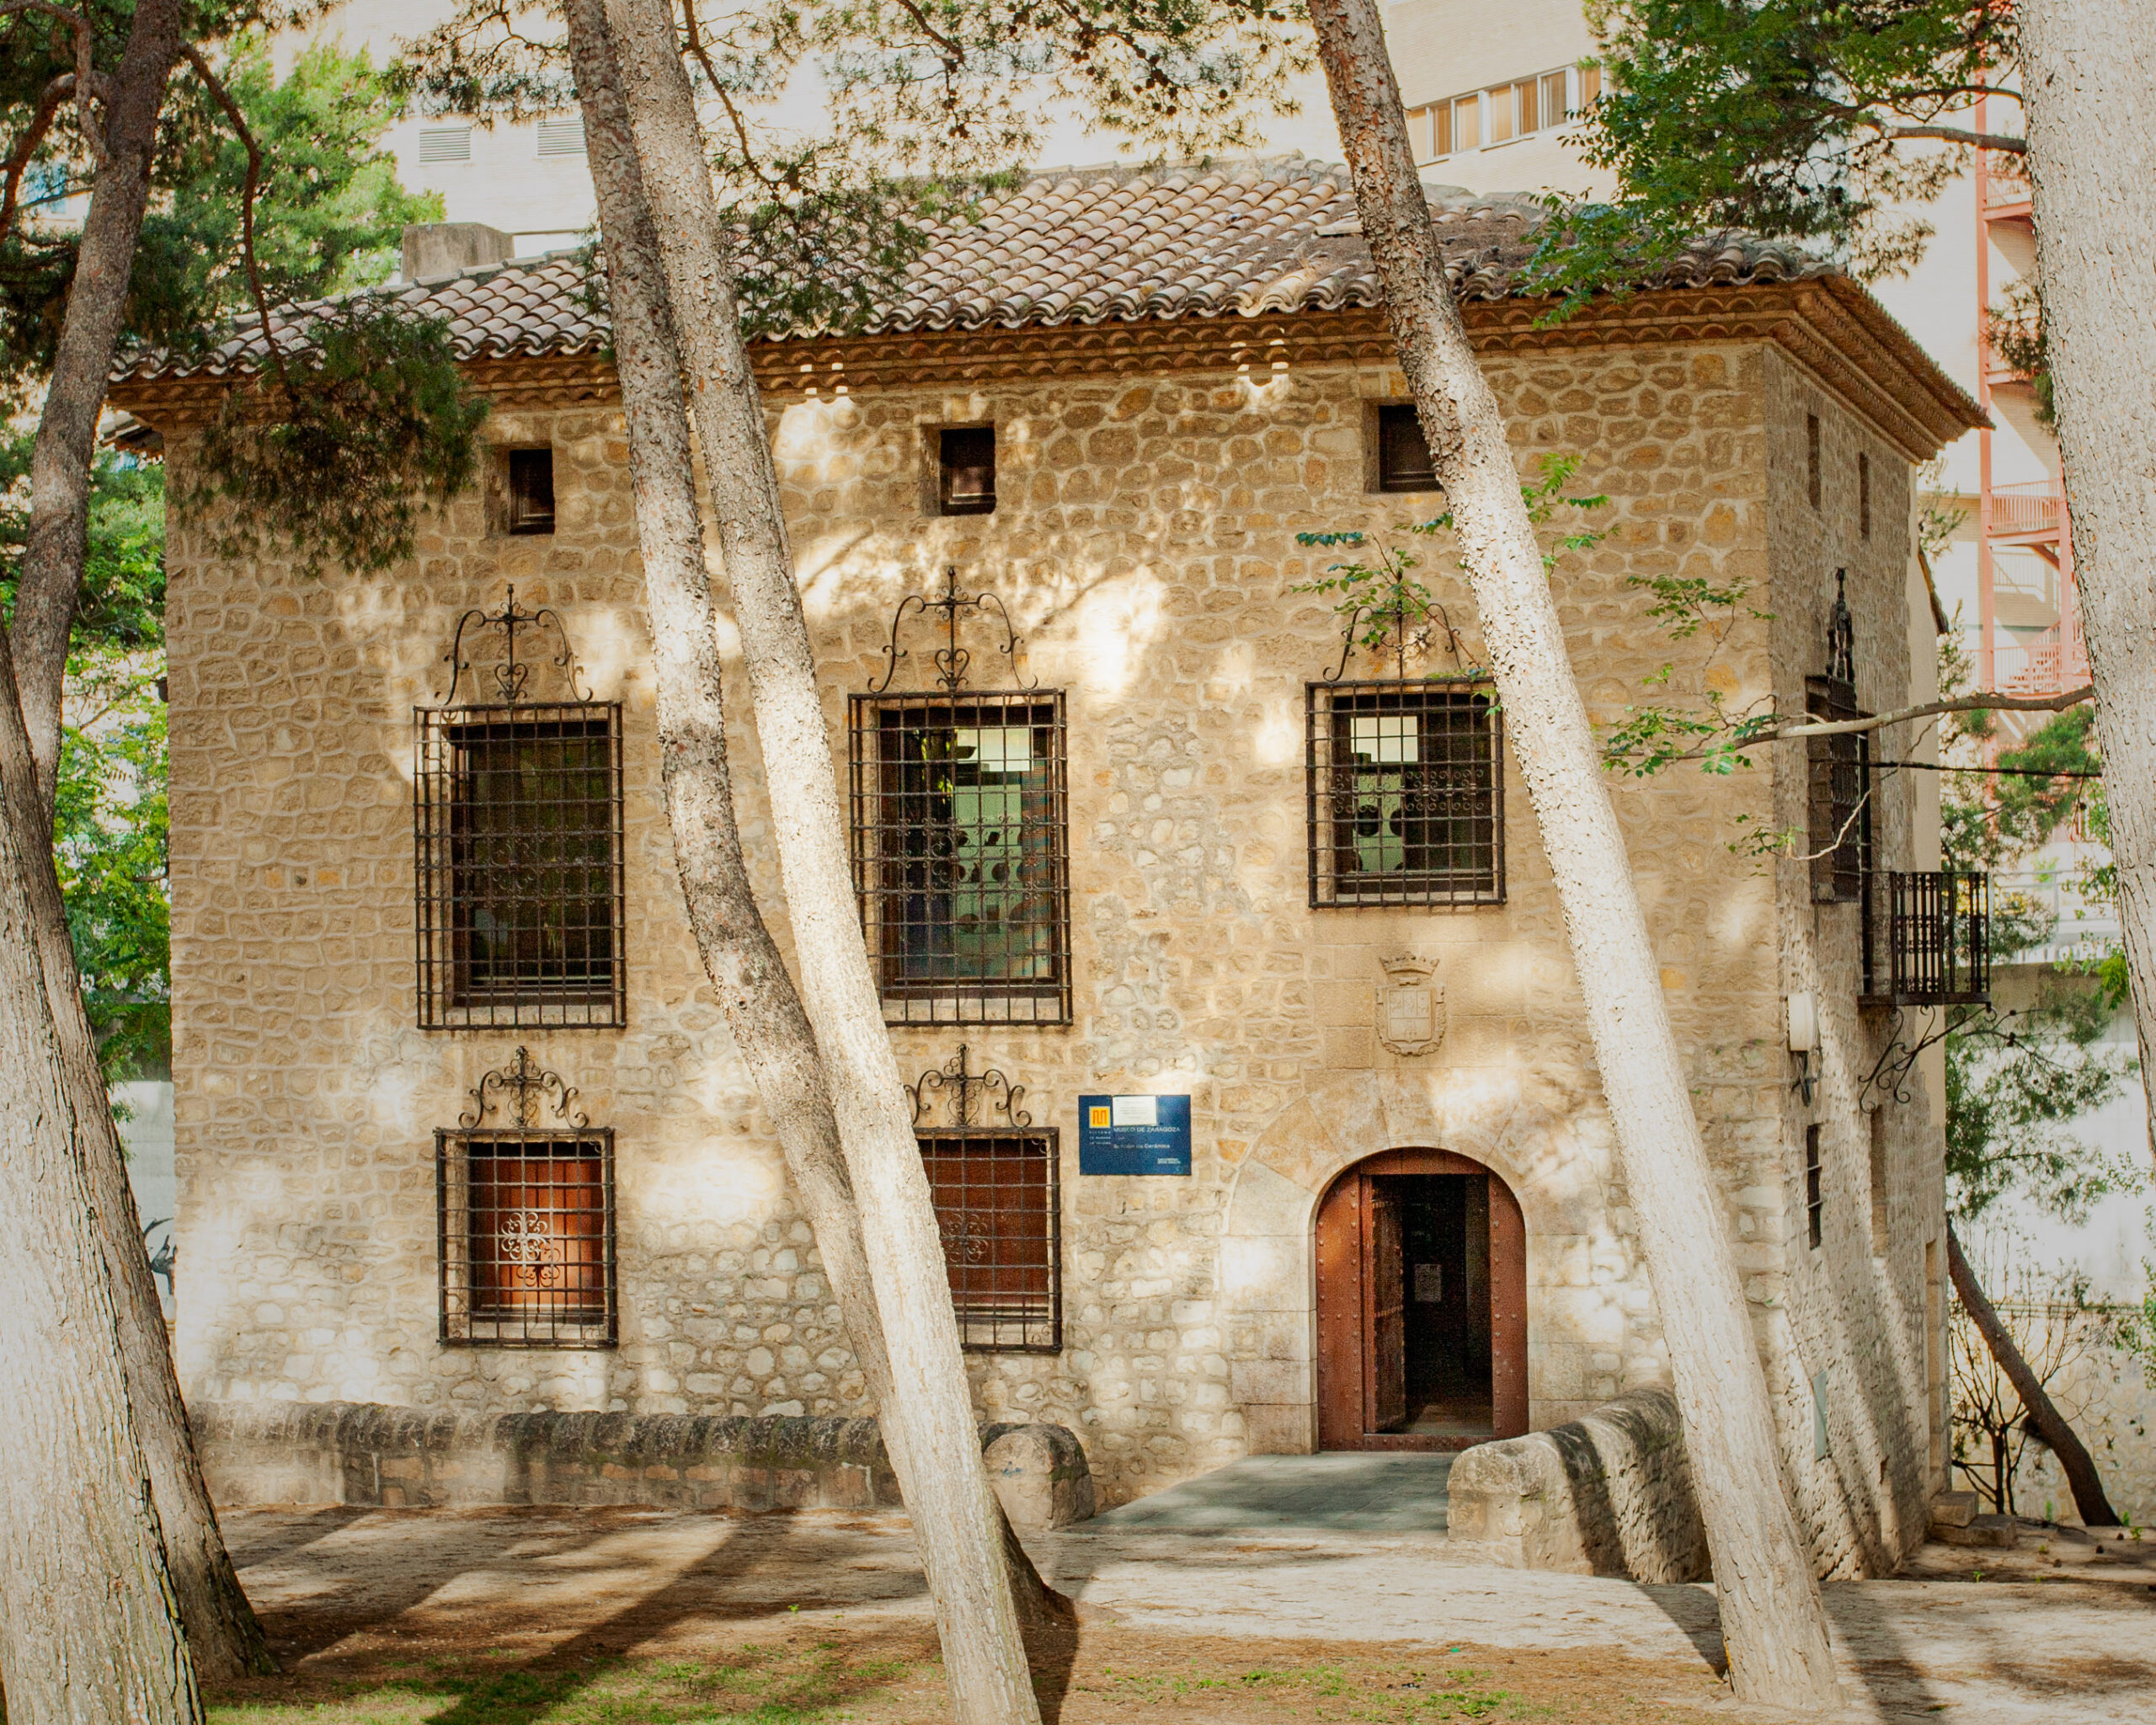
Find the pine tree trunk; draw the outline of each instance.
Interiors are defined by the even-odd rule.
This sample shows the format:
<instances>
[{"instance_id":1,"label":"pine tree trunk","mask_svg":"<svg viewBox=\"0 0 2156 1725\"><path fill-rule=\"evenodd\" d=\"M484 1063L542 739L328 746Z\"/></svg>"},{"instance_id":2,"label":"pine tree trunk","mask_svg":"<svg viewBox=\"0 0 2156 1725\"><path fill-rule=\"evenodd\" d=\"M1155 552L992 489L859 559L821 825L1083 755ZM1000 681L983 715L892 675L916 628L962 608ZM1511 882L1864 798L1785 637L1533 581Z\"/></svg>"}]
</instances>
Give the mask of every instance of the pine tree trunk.
<instances>
[{"instance_id":1,"label":"pine tree trunk","mask_svg":"<svg viewBox=\"0 0 2156 1725\"><path fill-rule=\"evenodd\" d=\"M39 956L40 916L27 883L41 852L27 847L13 810L38 801L34 766L20 725L0 725L0 793L10 818L0 822L0 1677L12 1725L162 1725L200 1720L201 1711L152 1482L131 1409L113 1282L93 1215L94 1199ZM0 648L0 702L16 707L12 667Z\"/></svg>"},{"instance_id":2,"label":"pine tree trunk","mask_svg":"<svg viewBox=\"0 0 2156 1725\"><path fill-rule=\"evenodd\" d=\"M656 669L663 771L679 873L700 956L775 1128L872 1399L881 1409L891 1397L891 1367L873 1298L860 1219L813 1029L756 901L745 868L732 795L724 733L720 665L697 507L679 344L605 18L604 0L570 0L564 11L598 204L614 348L626 418ZM1067 1664L1074 1621L1069 1602L1048 1587L1006 1526L1006 1548L1032 1665Z\"/></svg>"},{"instance_id":3,"label":"pine tree trunk","mask_svg":"<svg viewBox=\"0 0 2156 1725\"><path fill-rule=\"evenodd\" d=\"M88 1018L50 846L50 821L69 637L86 560L89 477L109 369L123 325L125 296L149 190L150 156L171 70L183 45L178 0L144 0L135 10L122 64L114 76L105 135L109 159L99 166L33 456L32 508L10 637L23 698L0 714L35 762L35 779L9 787L25 797L7 811L23 851L61 1067L110 1275L137 1434L148 1466L192 1656L200 1674L219 1677L274 1671L276 1667L221 1540L191 1434Z\"/></svg>"},{"instance_id":4,"label":"pine tree trunk","mask_svg":"<svg viewBox=\"0 0 2156 1725\"><path fill-rule=\"evenodd\" d=\"M1957 1295L2020 1400L2031 1427L2057 1457L2073 1492L2078 1513L2087 1527L2106 1527L2121 1525L2108 1501L2091 1456L2028 1365L1968 1264L1950 1224L1948 1242L1950 1274ZM2000 1513L2012 1514L2012 1505L2001 1495Z\"/></svg>"},{"instance_id":5,"label":"pine tree trunk","mask_svg":"<svg viewBox=\"0 0 2156 1725\"><path fill-rule=\"evenodd\" d=\"M1004 1539L1005 1524L984 1470L932 1204L859 924L825 725L757 389L739 334L731 270L670 9L657 0L611 0L606 16L617 49L643 185L658 232L669 298L686 365L714 515L740 629L805 999L846 1160L889 1363L888 1394L879 1399L879 1422L915 1529L937 1611L955 1717L967 1725L1022 1725L1038 1717Z\"/></svg>"},{"instance_id":6,"label":"pine tree trunk","mask_svg":"<svg viewBox=\"0 0 2156 1725\"><path fill-rule=\"evenodd\" d=\"M1497 400L1483 377L1455 302L1412 158L1376 0L1312 0L1310 15L1399 356L1454 521L1506 717L1551 866L1682 1410L1692 1472L1710 1547L1733 1687L1739 1698L1816 1710L1838 1705L1838 1687L1812 1564L1791 1509L1769 1397L1717 1194L1675 1044L1652 946Z\"/></svg>"},{"instance_id":7,"label":"pine tree trunk","mask_svg":"<svg viewBox=\"0 0 2156 1725\"><path fill-rule=\"evenodd\" d=\"M67 645L86 557L90 477L109 373L124 323L129 284L149 193L152 156L169 75L183 46L181 0L137 0L120 66L111 77L104 135L109 158L98 164L33 452L30 521L19 568L16 609L9 624L21 703L45 793L49 799L56 772Z\"/></svg>"},{"instance_id":8,"label":"pine tree trunk","mask_svg":"<svg viewBox=\"0 0 2156 1725\"><path fill-rule=\"evenodd\" d=\"M2092 674L2122 928L2143 1075L2156 1075L2156 585L2149 562L2156 536L2156 109L2147 47L2149 17L2141 0L2024 0L2020 8L2021 73L2045 334L2069 503L2074 567ZM2156 1154L2156 1077L2149 1078L2150 1146Z\"/></svg>"}]
</instances>

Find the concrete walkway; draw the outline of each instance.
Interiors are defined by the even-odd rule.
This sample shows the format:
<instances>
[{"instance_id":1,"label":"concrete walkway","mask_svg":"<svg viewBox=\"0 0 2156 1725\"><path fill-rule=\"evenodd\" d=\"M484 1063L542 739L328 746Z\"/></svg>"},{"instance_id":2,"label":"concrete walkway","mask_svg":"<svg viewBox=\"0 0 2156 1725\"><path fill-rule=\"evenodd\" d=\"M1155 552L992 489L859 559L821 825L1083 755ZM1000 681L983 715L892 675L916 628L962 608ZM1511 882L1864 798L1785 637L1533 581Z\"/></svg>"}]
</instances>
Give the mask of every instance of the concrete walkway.
<instances>
[{"instance_id":1,"label":"concrete walkway","mask_svg":"<svg viewBox=\"0 0 2156 1725\"><path fill-rule=\"evenodd\" d=\"M1447 1481L1454 1457L1451 1454L1408 1452L1333 1452L1307 1455L1254 1455L1097 1516L1091 1527L1115 1532L1443 1534L1447 1526Z\"/></svg>"}]
</instances>

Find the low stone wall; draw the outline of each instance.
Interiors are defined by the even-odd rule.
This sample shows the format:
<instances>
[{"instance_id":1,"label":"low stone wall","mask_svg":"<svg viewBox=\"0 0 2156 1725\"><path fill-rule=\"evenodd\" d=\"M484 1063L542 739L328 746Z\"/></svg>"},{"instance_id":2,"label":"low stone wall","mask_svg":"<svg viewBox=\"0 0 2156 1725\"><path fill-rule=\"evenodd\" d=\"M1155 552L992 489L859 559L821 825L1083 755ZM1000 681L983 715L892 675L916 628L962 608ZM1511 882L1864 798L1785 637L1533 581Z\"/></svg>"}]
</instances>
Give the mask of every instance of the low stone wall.
<instances>
[{"instance_id":1,"label":"low stone wall","mask_svg":"<svg viewBox=\"0 0 2156 1725\"><path fill-rule=\"evenodd\" d=\"M221 1506L324 1503L386 1507L469 1507L507 1504L644 1504L670 1508L760 1511L798 1508L865 1509L899 1506L898 1487L874 1419L652 1416L586 1413L539 1413L473 1418L449 1413L349 1402L199 1402L189 1408L212 1498ZM985 1424L980 1429L990 1477L1015 1527L1030 1532L1087 1519L1094 1511L1092 1483L1083 1450L1066 1428L1036 1424Z\"/></svg>"},{"instance_id":2,"label":"low stone wall","mask_svg":"<svg viewBox=\"0 0 2156 1725\"><path fill-rule=\"evenodd\" d=\"M1691 1484L1677 1404L1668 1390L1649 1389L1628 1393L1578 1419L1549 1429L1468 1449L1455 1461L1449 1479L1449 1543L1457 1550L1507 1566L1625 1578L1648 1583L1707 1580L1711 1573L1704 1530Z\"/></svg>"}]
</instances>

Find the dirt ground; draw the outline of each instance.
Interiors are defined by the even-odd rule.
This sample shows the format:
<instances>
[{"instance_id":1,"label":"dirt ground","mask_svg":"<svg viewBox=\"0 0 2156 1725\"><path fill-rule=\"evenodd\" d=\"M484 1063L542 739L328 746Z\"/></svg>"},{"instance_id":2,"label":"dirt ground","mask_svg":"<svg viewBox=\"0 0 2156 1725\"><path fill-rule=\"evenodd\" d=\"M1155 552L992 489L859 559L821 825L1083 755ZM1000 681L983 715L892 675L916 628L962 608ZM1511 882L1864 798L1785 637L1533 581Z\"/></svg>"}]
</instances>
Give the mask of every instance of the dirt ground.
<instances>
[{"instance_id":1,"label":"dirt ground","mask_svg":"<svg viewBox=\"0 0 2156 1725\"><path fill-rule=\"evenodd\" d=\"M620 1509L373 1511L341 1509L233 1511L227 1532L287 1672L213 1693L220 1725L924 1725L947 1718L928 1604L905 1520L816 1512L752 1517ZM1727 1699L1711 1591L1495 1569L1449 1558L1441 1539L1235 1538L1071 1530L1028 1542L1042 1567L1078 1601L1082 1633L1074 1665L1046 1681L1047 1712L1066 1725L1171 1719L1203 1725L1534 1719L1572 1725L1771 1718ZM1999 1725L2156 1717L2156 1566L2130 1544L2031 1526L2015 1551L1928 1546L1904 1580L1830 1585L1826 1594L1854 1720L1957 1720Z\"/></svg>"}]
</instances>

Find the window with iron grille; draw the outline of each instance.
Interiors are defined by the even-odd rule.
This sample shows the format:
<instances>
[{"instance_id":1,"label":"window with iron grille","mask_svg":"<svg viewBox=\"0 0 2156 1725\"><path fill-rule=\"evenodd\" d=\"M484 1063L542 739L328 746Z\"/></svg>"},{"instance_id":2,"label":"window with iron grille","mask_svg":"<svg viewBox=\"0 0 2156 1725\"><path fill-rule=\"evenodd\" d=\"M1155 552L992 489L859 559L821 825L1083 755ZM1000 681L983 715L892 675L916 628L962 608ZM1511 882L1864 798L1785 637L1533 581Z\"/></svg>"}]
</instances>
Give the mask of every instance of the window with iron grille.
<instances>
[{"instance_id":1,"label":"window with iron grille","mask_svg":"<svg viewBox=\"0 0 2156 1725\"><path fill-rule=\"evenodd\" d=\"M1385 681L1309 684L1306 692L1307 809L1310 901L1314 906L1492 905L1504 900L1501 715L1493 689L1485 682Z\"/></svg>"},{"instance_id":2,"label":"window with iron grille","mask_svg":"<svg viewBox=\"0 0 2156 1725\"><path fill-rule=\"evenodd\" d=\"M1814 902L1854 902L1863 898L1865 872L1870 865L1871 830L1870 734L1859 733L1807 739L1809 842L1806 844ZM1852 685L1833 676L1806 678L1806 713L1814 719L1841 721L1862 718Z\"/></svg>"},{"instance_id":3,"label":"window with iron grille","mask_svg":"<svg viewBox=\"0 0 2156 1725\"><path fill-rule=\"evenodd\" d=\"M1067 805L1063 695L1030 691L1007 694L856 695L850 704L849 743L855 879L870 951L877 964L889 1023L1070 1023Z\"/></svg>"},{"instance_id":4,"label":"window with iron grille","mask_svg":"<svg viewBox=\"0 0 2156 1725\"><path fill-rule=\"evenodd\" d=\"M419 1022L423 1027L620 1026L625 1022L621 709L617 703L578 702L419 709L415 820Z\"/></svg>"},{"instance_id":5,"label":"window with iron grille","mask_svg":"<svg viewBox=\"0 0 2156 1725\"><path fill-rule=\"evenodd\" d=\"M1876 877L1876 901L1868 916L1863 954L1866 1004L1915 1006L1982 1005L1989 1001L1990 934L1988 875L1981 872L1886 871Z\"/></svg>"},{"instance_id":6,"label":"window with iron grille","mask_svg":"<svg viewBox=\"0 0 2156 1725\"><path fill-rule=\"evenodd\" d=\"M968 1352L1059 1352L1061 1348L1059 1149L1056 1132L1000 1133L981 1129L916 1130L934 1203L961 1339Z\"/></svg>"},{"instance_id":7,"label":"window with iron grille","mask_svg":"<svg viewBox=\"0 0 2156 1725\"><path fill-rule=\"evenodd\" d=\"M556 1348L612 1348L617 1340L613 1135L609 1130L440 1131L436 1134L440 1338L444 1343Z\"/></svg>"},{"instance_id":8,"label":"window with iron grille","mask_svg":"<svg viewBox=\"0 0 2156 1725\"><path fill-rule=\"evenodd\" d=\"M1821 1127L1813 1124L1806 1127L1805 1161L1806 1210L1808 1246L1816 1249L1823 1243L1823 1168Z\"/></svg>"}]
</instances>

